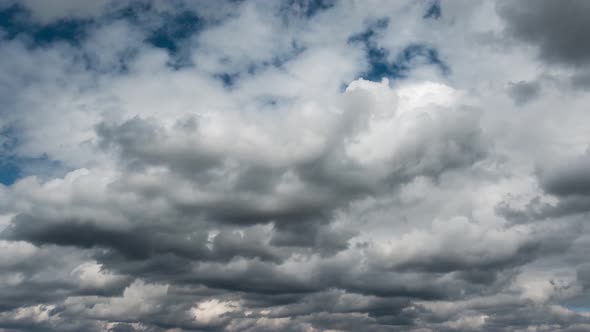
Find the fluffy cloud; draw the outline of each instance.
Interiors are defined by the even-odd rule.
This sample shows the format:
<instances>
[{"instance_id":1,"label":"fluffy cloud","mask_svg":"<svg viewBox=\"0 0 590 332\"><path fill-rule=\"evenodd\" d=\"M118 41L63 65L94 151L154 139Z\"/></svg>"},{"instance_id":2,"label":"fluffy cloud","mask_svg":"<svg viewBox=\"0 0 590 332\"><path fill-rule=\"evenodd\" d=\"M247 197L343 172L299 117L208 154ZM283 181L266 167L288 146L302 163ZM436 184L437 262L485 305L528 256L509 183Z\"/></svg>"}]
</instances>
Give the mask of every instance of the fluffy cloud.
<instances>
[{"instance_id":1,"label":"fluffy cloud","mask_svg":"<svg viewBox=\"0 0 590 332\"><path fill-rule=\"evenodd\" d=\"M584 26L585 4L573 1L536 6L508 3L413 1L257 1L229 2L98 1L91 5L73 1L0 1L1 56L0 166L0 330L15 331L535 331L583 331L590 323L587 306L590 283L586 254L590 247L590 230L585 221L590 197L587 124L584 45L570 41Z\"/></svg>"}]
</instances>

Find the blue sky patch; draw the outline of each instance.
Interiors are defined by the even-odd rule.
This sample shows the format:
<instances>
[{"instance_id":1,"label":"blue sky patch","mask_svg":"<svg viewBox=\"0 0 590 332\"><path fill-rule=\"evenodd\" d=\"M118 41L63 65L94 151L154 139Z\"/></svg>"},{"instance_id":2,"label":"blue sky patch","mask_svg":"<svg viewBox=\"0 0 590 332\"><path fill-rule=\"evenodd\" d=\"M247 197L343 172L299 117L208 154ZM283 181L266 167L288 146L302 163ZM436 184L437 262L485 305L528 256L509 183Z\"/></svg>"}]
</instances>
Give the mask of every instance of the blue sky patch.
<instances>
[{"instance_id":1,"label":"blue sky patch","mask_svg":"<svg viewBox=\"0 0 590 332\"><path fill-rule=\"evenodd\" d=\"M0 160L0 183L7 186L12 184L21 177L20 174L20 168L13 162L9 160Z\"/></svg>"},{"instance_id":2,"label":"blue sky patch","mask_svg":"<svg viewBox=\"0 0 590 332\"><path fill-rule=\"evenodd\" d=\"M13 155L11 156L0 156L0 183L7 186L11 185L20 179L30 175L36 175L44 178L65 175L65 167L60 161L52 160L45 154L38 157L22 157Z\"/></svg>"},{"instance_id":3,"label":"blue sky patch","mask_svg":"<svg viewBox=\"0 0 590 332\"><path fill-rule=\"evenodd\" d=\"M66 42L75 45L79 44L86 36L87 29L91 22L86 20L66 19L68 20L59 20L53 23L45 25L40 25L32 21L29 13L18 6L13 6L0 11L0 28L4 33L4 38L9 40L21 36L26 36L32 40L34 46L45 46L52 43L59 42Z\"/></svg>"},{"instance_id":4,"label":"blue sky patch","mask_svg":"<svg viewBox=\"0 0 590 332\"><path fill-rule=\"evenodd\" d=\"M201 21L198 16L191 12L187 11L177 15L166 15L164 18L163 24L151 32L146 41L156 47L165 49L171 53L177 53L181 47L182 44L202 27Z\"/></svg>"},{"instance_id":5,"label":"blue sky patch","mask_svg":"<svg viewBox=\"0 0 590 332\"><path fill-rule=\"evenodd\" d=\"M284 11L288 12L290 14L295 13L307 18L311 18L320 12L327 10L331 8L336 4L336 0L287 0Z\"/></svg>"},{"instance_id":6,"label":"blue sky patch","mask_svg":"<svg viewBox=\"0 0 590 332\"><path fill-rule=\"evenodd\" d=\"M393 78L397 77L397 69L390 64L387 59L389 54L388 50L379 46L375 40L375 36L382 30L388 27L389 20L385 18L374 21L374 22L368 25L365 31L351 36L348 40L349 43L357 44L361 44L364 46L369 63L370 69L362 74L362 77L369 80L380 81L382 77L389 77Z\"/></svg>"},{"instance_id":7,"label":"blue sky patch","mask_svg":"<svg viewBox=\"0 0 590 332\"><path fill-rule=\"evenodd\" d=\"M443 75L447 75L450 73L450 69L447 64L442 61L437 50L435 48L422 44L410 44L398 55L394 64L402 70L407 71L411 70L411 68L421 64L429 65L433 65L437 67Z\"/></svg>"},{"instance_id":8,"label":"blue sky patch","mask_svg":"<svg viewBox=\"0 0 590 332\"><path fill-rule=\"evenodd\" d=\"M407 77L410 71L415 67L423 65L433 65L437 67L443 75L447 75L451 72L447 64L442 61L438 52L435 48L423 44L417 43L408 45L391 60L390 51L387 49L378 45L376 38L381 31L385 29L389 23L387 19L381 19L370 24L366 30L360 33L354 35L349 38L349 43L358 43L364 46L369 64L369 69L359 75L365 79L376 81L380 81L384 77L392 79L401 79Z\"/></svg>"},{"instance_id":9,"label":"blue sky patch","mask_svg":"<svg viewBox=\"0 0 590 332\"><path fill-rule=\"evenodd\" d=\"M174 15L169 14L161 16L156 25L149 19L150 5L145 3L132 3L131 5L104 17L99 21L71 19L64 19L44 25L39 24L33 21L29 12L20 6L16 5L0 10L0 37L11 40L22 36L30 40L30 47L44 47L59 42L65 42L78 47L86 38L91 27L107 22L117 21L121 19L143 28L147 34L146 43L158 48L167 50L171 56L170 66L174 68L178 68L189 65L190 52L183 45L192 35L201 29L202 22L195 12L184 11ZM91 59L84 59L89 62L88 69L95 69ZM125 58L120 61L125 64Z\"/></svg>"},{"instance_id":10,"label":"blue sky patch","mask_svg":"<svg viewBox=\"0 0 590 332\"><path fill-rule=\"evenodd\" d=\"M439 0L433 0L429 7L427 9L423 17L425 19L438 19L440 18L442 14L442 10L441 5Z\"/></svg>"},{"instance_id":11,"label":"blue sky patch","mask_svg":"<svg viewBox=\"0 0 590 332\"><path fill-rule=\"evenodd\" d=\"M569 309L576 312L581 313L590 313L590 305L588 306L565 306Z\"/></svg>"},{"instance_id":12,"label":"blue sky patch","mask_svg":"<svg viewBox=\"0 0 590 332\"><path fill-rule=\"evenodd\" d=\"M442 75L447 75L451 72L447 64L442 61L436 49L422 44L411 44L407 46L396 56L394 61L390 61L388 58L390 51L384 48L371 46L367 48L367 57L370 65L369 69L361 74L363 78L374 81L380 81L384 77L391 79L402 79L407 77L413 68L425 65L432 65L437 67Z\"/></svg>"},{"instance_id":13,"label":"blue sky patch","mask_svg":"<svg viewBox=\"0 0 590 332\"><path fill-rule=\"evenodd\" d=\"M230 88L234 86L239 79L244 76L253 76L269 68L281 68L286 63L296 58L307 49L294 41L291 46L290 52L272 58L268 60L250 63L243 71L231 72L222 72L214 74L213 77L220 80L226 88ZM230 59L226 59L227 61L231 61Z\"/></svg>"},{"instance_id":14,"label":"blue sky patch","mask_svg":"<svg viewBox=\"0 0 590 332\"><path fill-rule=\"evenodd\" d=\"M61 20L48 25L42 26L34 32L33 37L36 42L42 45L61 41L70 43L76 45L80 43L86 36L86 29L91 22L79 20Z\"/></svg>"},{"instance_id":15,"label":"blue sky patch","mask_svg":"<svg viewBox=\"0 0 590 332\"><path fill-rule=\"evenodd\" d=\"M0 131L0 183L7 186L11 185L15 182L24 177L35 174L41 177L60 176L65 174L65 165L59 161L50 159L47 154L43 154L37 157L31 157L19 156L15 151L19 144L18 131L15 127L9 126Z\"/></svg>"},{"instance_id":16,"label":"blue sky patch","mask_svg":"<svg viewBox=\"0 0 590 332\"><path fill-rule=\"evenodd\" d=\"M3 32L3 38L8 39L12 39L21 32L24 25L23 19L25 19L27 13L18 6L12 6L7 8L0 10L0 27Z\"/></svg>"},{"instance_id":17,"label":"blue sky patch","mask_svg":"<svg viewBox=\"0 0 590 332\"><path fill-rule=\"evenodd\" d=\"M219 74L215 74L214 77L220 80L224 86L224 87L229 88L233 86L238 79L239 77L239 73L232 73L234 74L226 73L221 73Z\"/></svg>"}]
</instances>

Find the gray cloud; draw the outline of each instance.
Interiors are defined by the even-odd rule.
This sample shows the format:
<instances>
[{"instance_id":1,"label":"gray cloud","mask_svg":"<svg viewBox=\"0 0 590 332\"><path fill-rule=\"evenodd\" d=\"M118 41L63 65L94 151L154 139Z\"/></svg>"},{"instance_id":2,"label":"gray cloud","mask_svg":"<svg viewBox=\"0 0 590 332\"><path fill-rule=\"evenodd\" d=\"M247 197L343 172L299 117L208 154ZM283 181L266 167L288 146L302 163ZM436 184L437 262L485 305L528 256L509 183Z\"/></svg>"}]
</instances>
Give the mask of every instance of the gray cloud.
<instances>
[{"instance_id":1,"label":"gray cloud","mask_svg":"<svg viewBox=\"0 0 590 332\"><path fill-rule=\"evenodd\" d=\"M511 83L508 89L508 93L517 105L523 105L530 101L535 99L539 94L541 88L539 82L531 82L519 81L521 82Z\"/></svg>"},{"instance_id":2,"label":"gray cloud","mask_svg":"<svg viewBox=\"0 0 590 332\"><path fill-rule=\"evenodd\" d=\"M582 215L589 211L588 204L590 201L590 159L587 151L583 155L574 157L567 157L559 161L548 163L548 165L540 165L537 172L537 176L539 184L544 194L549 195L558 199L554 202L550 202L542 199L538 196L530 200L523 208L517 209L512 207L508 204L502 203L498 205L497 210L499 213L516 222L529 222L540 219L554 218L558 218L570 216Z\"/></svg>"},{"instance_id":3,"label":"gray cloud","mask_svg":"<svg viewBox=\"0 0 590 332\"><path fill-rule=\"evenodd\" d=\"M588 121L584 71L568 72L587 63L587 50L572 38L585 29L585 5L580 2L545 3L545 7L512 3L390 2L319 1L123 2L100 1L92 5L69 1L0 1L0 78L0 183L0 244L0 331L125 331L172 332L195 331L585 331L590 324L588 310L590 229L585 221L590 195L588 155L579 147L590 140L584 125ZM422 18L432 5L442 7L436 21ZM427 44L422 61L411 61L418 46ZM390 77L379 82L360 79L363 73ZM530 57L530 44L538 50L543 66ZM371 22L390 22L370 36ZM371 47L349 40L370 37ZM431 64L444 58L444 74Z\"/></svg>"},{"instance_id":4,"label":"gray cloud","mask_svg":"<svg viewBox=\"0 0 590 332\"><path fill-rule=\"evenodd\" d=\"M590 48L584 43L579 43L590 30L590 25L586 19L590 9L590 5L582 0L571 0L559 2L545 1L521 2L517 3L511 2L502 2L499 6L500 15L508 22L508 32L515 37L538 47L542 59L551 63L571 65L585 65L590 59Z\"/></svg>"},{"instance_id":5,"label":"gray cloud","mask_svg":"<svg viewBox=\"0 0 590 332\"><path fill-rule=\"evenodd\" d=\"M590 195L590 153L586 153L585 155L569 160L565 160L559 165L544 171L541 176L541 182L542 186L547 193L559 196L565 196L578 195L585 196Z\"/></svg>"}]
</instances>

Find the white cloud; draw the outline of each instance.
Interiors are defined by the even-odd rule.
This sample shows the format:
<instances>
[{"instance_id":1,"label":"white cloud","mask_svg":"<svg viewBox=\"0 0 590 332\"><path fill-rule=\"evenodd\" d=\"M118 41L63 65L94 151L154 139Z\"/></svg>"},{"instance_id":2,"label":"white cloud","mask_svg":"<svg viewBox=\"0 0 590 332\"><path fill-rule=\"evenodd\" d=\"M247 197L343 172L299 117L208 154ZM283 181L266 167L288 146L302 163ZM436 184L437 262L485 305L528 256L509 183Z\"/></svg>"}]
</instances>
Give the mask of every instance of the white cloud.
<instances>
[{"instance_id":1,"label":"white cloud","mask_svg":"<svg viewBox=\"0 0 590 332\"><path fill-rule=\"evenodd\" d=\"M216 324L220 322L223 318L224 314L235 311L241 309L238 302L230 301L220 301L216 299L211 299L200 303L195 307L191 309L191 313L196 321L200 323L205 325Z\"/></svg>"}]
</instances>

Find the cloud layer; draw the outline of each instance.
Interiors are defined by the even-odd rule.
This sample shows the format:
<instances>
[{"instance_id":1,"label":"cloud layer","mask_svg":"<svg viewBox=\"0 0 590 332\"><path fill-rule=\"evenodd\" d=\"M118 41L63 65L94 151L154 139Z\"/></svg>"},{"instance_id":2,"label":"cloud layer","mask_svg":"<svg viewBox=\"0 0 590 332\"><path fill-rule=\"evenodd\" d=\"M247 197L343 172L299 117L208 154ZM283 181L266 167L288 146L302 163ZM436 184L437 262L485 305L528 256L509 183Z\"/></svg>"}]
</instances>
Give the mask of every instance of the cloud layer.
<instances>
[{"instance_id":1,"label":"cloud layer","mask_svg":"<svg viewBox=\"0 0 590 332\"><path fill-rule=\"evenodd\" d=\"M590 331L590 230L587 219L590 208L590 144L587 84L589 52L579 40L588 34L590 9L583 1L538 2L412 1L94 1L0 1L0 194L0 331L150 331Z\"/></svg>"}]
</instances>

